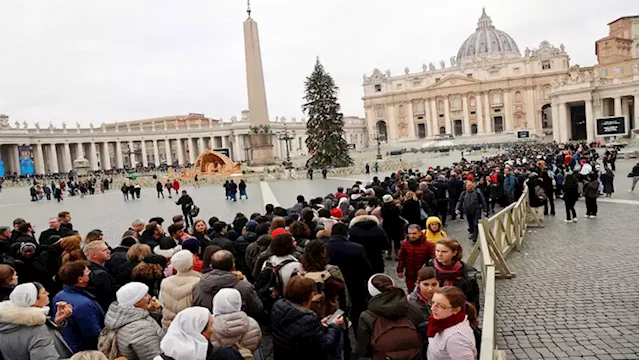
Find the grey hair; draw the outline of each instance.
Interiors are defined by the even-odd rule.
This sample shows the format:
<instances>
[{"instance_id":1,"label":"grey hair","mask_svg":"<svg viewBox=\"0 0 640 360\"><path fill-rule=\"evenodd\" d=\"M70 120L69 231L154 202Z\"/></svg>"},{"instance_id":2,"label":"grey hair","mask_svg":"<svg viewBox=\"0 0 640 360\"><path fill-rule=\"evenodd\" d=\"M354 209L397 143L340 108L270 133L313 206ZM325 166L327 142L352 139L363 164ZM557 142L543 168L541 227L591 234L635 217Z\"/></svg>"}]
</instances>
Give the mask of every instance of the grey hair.
<instances>
[{"instance_id":1,"label":"grey hair","mask_svg":"<svg viewBox=\"0 0 640 360\"><path fill-rule=\"evenodd\" d=\"M143 226L146 225L146 222L142 219L139 218L137 219L132 222L132 226L143 225Z\"/></svg>"},{"instance_id":2,"label":"grey hair","mask_svg":"<svg viewBox=\"0 0 640 360\"><path fill-rule=\"evenodd\" d=\"M416 224L412 224L408 226L409 229L413 229L419 231L423 230L422 229L420 225Z\"/></svg>"},{"instance_id":3,"label":"grey hair","mask_svg":"<svg viewBox=\"0 0 640 360\"><path fill-rule=\"evenodd\" d=\"M442 182L442 181L446 181L446 176L441 174L441 175L438 176L438 180Z\"/></svg>"}]
</instances>

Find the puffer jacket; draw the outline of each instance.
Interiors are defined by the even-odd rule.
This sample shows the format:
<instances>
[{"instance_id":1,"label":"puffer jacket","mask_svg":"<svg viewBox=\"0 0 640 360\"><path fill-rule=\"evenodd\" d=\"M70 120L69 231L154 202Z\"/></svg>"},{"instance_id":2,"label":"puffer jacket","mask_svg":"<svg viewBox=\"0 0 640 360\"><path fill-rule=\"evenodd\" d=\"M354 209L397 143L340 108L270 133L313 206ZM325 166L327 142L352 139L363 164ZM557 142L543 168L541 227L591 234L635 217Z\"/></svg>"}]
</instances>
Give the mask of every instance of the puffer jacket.
<instances>
[{"instance_id":1,"label":"puffer jacket","mask_svg":"<svg viewBox=\"0 0 640 360\"><path fill-rule=\"evenodd\" d=\"M149 314L148 310L132 307L124 307L115 302L110 305L110 306L105 318L105 328L116 331L116 336L119 355L131 360L151 360L161 353L160 342L165 333L156 322Z\"/></svg>"},{"instance_id":2,"label":"puffer jacket","mask_svg":"<svg viewBox=\"0 0 640 360\"><path fill-rule=\"evenodd\" d=\"M211 343L216 347L224 347L231 346L235 344L239 344L243 347L249 349L253 352L259 348L262 337L260 327L256 320L246 315L246 313L241 311L225 314L219 314L214 317L214 334L211 339Z\"/></svg>"},{"instance_id":3,"label":"puffer jacket","mask_svg":"<svg viewBox=\"0 0 640 360\"><path fill-rule=\"evenodd\" d=\"M237 238L233 243L236 250L237 257L236 258L236 268L241 271L245 274L252 270L247 267L246 261L246 254L248 246L252 243L256 241L258 237L255 232L247 231L245 234Z\"/></svg>"},{"instance_id":4,"label":"puffer jacket","mask_svg":"<svg viewBox=\"0 0 640 360\"><path fill-rule=\"evenodd\" d=\"M163 280L160 286L160 293L159 298L162 305L162 326L166 329L178 313L186 308L191 306L192 300L192 294L194 286L201 280L202 275L201 273L192 270L184 272L180 272Z\"/></svg>"},{"instance_id":5,"label":"puffer jacket","mask_svg":"<svg viewBox=\"0 0 640 360\"><path fill-rule=\"evenodd\" d=\"M426 222L425 233L426 237L429 242L436 243L439 239L448 237L447 236L446 232L443 230L442 223L439 217L435 216L430 216ZM434 223L439 223L439 230L436 232L431 231L429 226Z\"/></svg>"},{"instance_id":6,"label":"puffer jacket","mask_svg":"<svg viewBox=\"0 0 640 360\"><path fill-rule=\"evenodd\" d=\"M292 360L296 359L315 360L326 360L328 352L332 349L342 336L342 331L334 324L330 324L325 330L314 312L302 306L281 298L273 306L271 312L271 323L273 339L273 353L275 359Z\"/></svg>"},{"instance_id":7,"label":"puffer jacket","mask_svg":"<svg viewBox=\"0 0 640 360\"><path fill-rule=\"evenodd\" d=\"M248 245L245 251L245 263L249 272L245 274L251 280L253 279L252 272L254 268L256 262L259 255L267 249L270 244L271 240L271 236L267 234L259 235L256 240Z\"/></svg>"},{"instance_id":8,"label":"puffer jacket","mask_svg":"<svg viewBox=\"0 0 640 360\"><path fill-rule=\"evenodd\" d=\"M421 234L421 237L415 241L411 241L408 239L402 241L398 257L397 273L404 273L407 278L416 279L418 271L431 259L435 258L435 244L426 240L425 234Z\"/></svg>"},{"instance_id":9,"label":"puffer jacket","mask_svg":"<svg viewBox=\"0 0 640 360\"><path fill-rule=\"evenodd\" d=\"M405 317L417 328L427 318L420 309L417 304L408 301L404 292L400 289L393 289L382 293L372 298L369 302L367 310L361 313L356 335L357 346L356 344L355 358L370 358L372 355L371 341L374 331L376 318L379 317L396 320Z\"/></svg>"},{"instance_id":10,"label":"puffer jacket","mask_svg":"<svg viewBox=\"0 0 640 360\"><path fill-rule=\"evenodd\" d=\"M389 249L389 241L385 232L379 224L378 217L371 215L361 215L353 218L349 225L349 229L350 241L363 245L368 259L374 273L380 273L384 272L384 265L383 252Z\"/></svg>"},{"instance_id":11,"label":"puffer jacket","mask_svg":"<svg viewBox=\"0 0 640 360\"><path fill-rule=\"evenodd\" d=\"M20 307L7 300L0 304L0 356L7 360L56 360L70 357L73 353L64 341L56 326L47 319L42 309L33 307Z\"/></svg>"}]
</instances>

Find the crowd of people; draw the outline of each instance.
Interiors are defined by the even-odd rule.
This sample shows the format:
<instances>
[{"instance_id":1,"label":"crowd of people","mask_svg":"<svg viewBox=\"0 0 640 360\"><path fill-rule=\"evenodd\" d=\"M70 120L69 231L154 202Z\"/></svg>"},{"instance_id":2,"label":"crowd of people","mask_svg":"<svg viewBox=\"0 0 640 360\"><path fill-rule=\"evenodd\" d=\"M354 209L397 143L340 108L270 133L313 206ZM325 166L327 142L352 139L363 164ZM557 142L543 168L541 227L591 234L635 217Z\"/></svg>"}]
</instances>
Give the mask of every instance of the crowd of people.
<instances>
[{"instance_id":1,"label":"crowd of people","mask_svg":"<svg viewBox=\"0 0 640 360\"><path fill-rule=\"evenodd\" d=\"M470 240L477 240L479 219L518 200L528 186L529 203L541 216L555 214L554 198L563 197L569 223L577 221L575 204L579 196L585 196L587 217L597 216L597 197L607 189L601 176L613 170L607 161L600 170L597 152L585 144L569 144L560 149L556 144L515 145L503 154L473 162L463 160L448 167L400 170L382 179L376 177L369 183L358 182L323 197L307 199L301 194L290 209L267 204L264 210L247 216L239 212L229 225L215 216L206 220L197 218L193 200L184 189L176 202L183 212L167 222L160 217L133 220L120 239L105 241L103 232L97 228L82 237L71 224L71 213L64 211L49 219L48 228L36 236L34 225L23 219L15 219L12 226L0 227L0 356L3 360L42 359L138 359L149 360L258 359L271 355L276 359L477 359L482 331L478 326L480 295L476 269L463 261L463 246L445 230L448 222L467 219ZM273 340L273 354L264 354L262 345L267 335ZM384 273L392 263L398 279ZM637 177L638 164L630 174ZM158 197L165 186L159 182Z\"/></svg>"}]
</instances>

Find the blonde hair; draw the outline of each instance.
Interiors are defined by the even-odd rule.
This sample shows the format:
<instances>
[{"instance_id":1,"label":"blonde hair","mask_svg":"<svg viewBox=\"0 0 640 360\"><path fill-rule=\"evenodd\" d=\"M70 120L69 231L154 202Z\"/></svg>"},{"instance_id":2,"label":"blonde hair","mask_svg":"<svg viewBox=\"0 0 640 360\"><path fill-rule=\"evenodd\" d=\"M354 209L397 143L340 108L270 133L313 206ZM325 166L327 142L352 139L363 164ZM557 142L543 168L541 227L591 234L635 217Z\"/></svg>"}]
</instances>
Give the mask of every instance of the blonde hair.
<instances>
[{"instance_id":1,"label":"blonde hair","mask_svg":"<svg viewBox=\"0 0 640 360\"><path fill-rule=\"evenodd\" d=\"M127 259L132 262L141 262L147 256L151 254L151 249L149 245L143 244L134 244L128 249L127 254Z\"/></svg>"},{"instance_id":2,"label":"blonde hair","mask_svg":"<svg viewBox=\"0 0 640 360\"><path fill-rule=\"evenodd\" d=\"M96 240L86 244L84 248L83 247L83 252L86 258L89 259L91 255L92 254L99 249L102 245L107 246L106 242L104 241Z\"/></svg>"},{"instance_id":3,"label":"blonde hair","mask_svg":"<svg viewBox=\"0 0 640 360\"><path fill-rule=\"evenodd\" d=\"M405 195L405 199L412 200L417 200L417 198L416 193L415 193L411 191L407 191Z\"/></svg>"},{"instance_id":4,"label":"blonde hair","mask_svg":"<svg viewBox=\"0 0 640 360\"><path fill-rule=\"evenodd\" d=\"M88 350L90 351L82 351L75 354L69 359L71 360L108 360L108 359L102 352L93 350Z\"/></svg>"}]
</instances>

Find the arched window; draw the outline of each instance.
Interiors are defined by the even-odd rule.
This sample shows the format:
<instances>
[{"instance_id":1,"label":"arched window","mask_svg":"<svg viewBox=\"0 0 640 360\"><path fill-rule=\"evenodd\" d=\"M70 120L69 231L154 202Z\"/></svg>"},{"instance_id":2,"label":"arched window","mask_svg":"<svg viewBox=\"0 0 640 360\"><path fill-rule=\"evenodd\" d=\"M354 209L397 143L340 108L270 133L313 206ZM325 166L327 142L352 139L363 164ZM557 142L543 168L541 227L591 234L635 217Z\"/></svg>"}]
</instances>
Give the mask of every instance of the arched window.
<instances>
[{"instance_id":1,"label":"arched window","mask_svg":"<svg viewBox=\"0 0 640 360\"><path fill-rule=\"evenodd\" d=\"M443 126L439 128L439 133L442 134L446 134L446 128Z\"/></svg>"},{"instance_id":2,"label":"arched window","mask_svg":"<svg viewBox=\"0 0 640 360\"><path fill-rule=\"evenodd\" d=\"M476 134L478 133L478 129L477 124L472 124L471 127L471 132L472 134Z\"/></svg>"}]
</instances>

